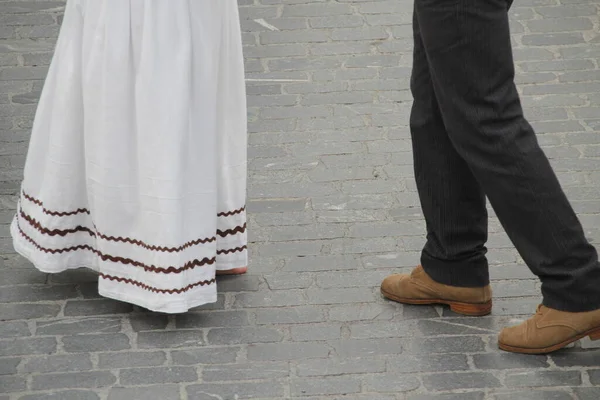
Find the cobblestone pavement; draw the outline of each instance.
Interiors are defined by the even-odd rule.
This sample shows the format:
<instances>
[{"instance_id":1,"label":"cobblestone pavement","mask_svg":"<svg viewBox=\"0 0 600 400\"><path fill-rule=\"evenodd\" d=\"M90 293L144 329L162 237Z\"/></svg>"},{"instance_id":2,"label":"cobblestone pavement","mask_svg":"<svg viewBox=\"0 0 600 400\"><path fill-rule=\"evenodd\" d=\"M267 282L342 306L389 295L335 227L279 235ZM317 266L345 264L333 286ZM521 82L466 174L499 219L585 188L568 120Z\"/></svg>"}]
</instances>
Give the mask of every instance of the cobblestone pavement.
<instances>
[{"instance_id":1,"label":"cobblestone pavement","mask_svg":"<svg viewBox=\"0 0 600 400\"><path fill-rule=\"evenodd\" d=\"M8 226L14 209L29 130L61 18L64 1L0 0L0 269L0 400L270 399L441 400L591 400L600 398L600 352L588 341L553 356L525 357L499 353L495 344L497 330L532 313L538 302L539 284L527 270L495 219L491 222L490 261L496 300L493 316L478 319L457 317L444 308L405 307L382 300L376 286L390 272L406 271L417 262L424 228L412 177L411 150L407 125L411 97L408 88L411 59L411 0L240 0L249 80L251 274L219 281L219 303L185 315L166 317L98 297L93 275L83 270L49 277L38 272L12 251ZM516 0L512 21L518 78L527 112L593 242L600 240L600 0Z\"/></svg>"}]
</instances>

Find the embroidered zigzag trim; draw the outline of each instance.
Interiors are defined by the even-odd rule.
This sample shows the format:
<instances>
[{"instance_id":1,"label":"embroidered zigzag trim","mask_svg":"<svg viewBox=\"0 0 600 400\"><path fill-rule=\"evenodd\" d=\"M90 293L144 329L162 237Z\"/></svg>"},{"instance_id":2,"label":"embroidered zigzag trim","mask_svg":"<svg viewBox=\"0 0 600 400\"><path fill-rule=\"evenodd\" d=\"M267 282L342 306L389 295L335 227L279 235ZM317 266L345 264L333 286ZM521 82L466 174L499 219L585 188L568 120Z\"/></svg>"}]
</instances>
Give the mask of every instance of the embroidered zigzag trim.
<instances>
[{"instance_id":1,"label":"embroidered zigzag trim","mask_svg":"<svg viewBox=\"0 0 600 400\"><path fill-rule=\"evenodd\" d=\"M51 230L42 226L37 220L27 214L20 208L19 213L21 217L36 229L42 233L53 237L56 236L64 236L75 233L82 232L88 233L91 237L96 237L96 233L90 229L86 227L80 226L75 227L77 228L61 230L57 229Z\"/></svg>"},{"instance_id":2,"label":"embroidered zigzag trim","mask_svg":"<svg viewBox=\"0 0 600 400\"><path fill-rule=\"evenodd\" d=\"M89 215L90 213L89 209L81 208L74 211L66 212L53 211L49 210L44 207L44 203L40 200L34 198L23 191L22 193L24 198L37 205L41 207L43 212L48 215L62 217L70 216L84 213Z\"/></svg>"},{"instance_id":3,"label":"embroidered zigzag trim","mask_svg":"<svg viewBox=\"0 0 600 400\"><path fill-rule=\"evenodd\" d=\"M217 234L223 238L232 235L234 235L238 233L243 233L246 231L247 225L245 222L244 225L235 227L236 228L224 230L226 231L217 230Z\"/></svg>"},{"instance_id":4,"label":"embroidered zigzag trim","mask_svg":"<svg viewBox=\"0 0 600 400\"><path fill-rule=\"evenodd\" d=\"M51 230L42 226L37 220L30 216L20 209L19 213L21 217L37 230L43 234L51 236L60 236L64 237L70 234L81 232L87 233L93 237L98 237L107 241L126 243L142 247L148 250L173 253L182 251L195 245L211 243L216 241L216 237L208 238L202 238L194 240L177 247L169 247L150 245L137 239L109 236L92 230L86 227L78 226L76 228L61 230L57 229ZM223 238L232 235L245 232L247 228L246 223L245 225L223 231L217 229L217 234Z\"/></svg>"},{"instance_id":5,"label":"embroidered zigzag trim","mask_svg":"<svg viewBox=\"0 0 600 400\"><path fill-rule=\"evenodd\" d=\"M200 239L188 242L181 246L171 248L159 246L149 245L141 241L134 239L119 237L107 236L103 234L98 233L98 237L107 241L127 243L139 246L149 250L157 251L162 252L167 252L171 253L180 252L186 249L199 244L204 244L211 243L216 241L216 237Z\"/></svg>"},{"instance_id":6,"label":"embroidered zigzag trim","mask_svg":"<svg viewBox=\"0 0 600 400\"><path fill-rule=\"evenodd\" d=\"M239 209L233 211L225 212L221 212L216 215L219 217L227 217L235 215L240 214L246 210L246 207L244 206Z\"/></svg>"},{"instance_id":7,"label":"embroidered zigzag trim","mask_svg":"<svg viewBox=\"0 0 600 400\"><path fill-rule=\"evenodd\" d=\"M229 254L240 252L247 250L247 246L245 245L243 246L231 249L222 250L218 250L217 253L218 255Z\"/></svg>"},{"instance_id":8,"label":"embroidered zigzag trim","mask_svg":"<svg viewBox=\"0 0 600 400\"><path fill-rule=\"evenodd\" d=\"M200 286L204 286L211 285L216 283L216 279L206 280L200 281L189 285L183 288L179 289L161 289L154 287L148 285L138 281L132 280L128 278L117 277L109 275L102 273L98 274L102 279L106 279L112 281L116 281L122 283L130 284L155 293L168 294L180 294L188 291L196 287Z\"/></svg>"},{"instance_id":9,"label":"embroidered zigzag trim","mask_svg":"<svg viewBox=\"0 0 600 400\"><path fill-rule=\"evenodd\" d=\"M170 274L173 273L178 274L184 271L207 265L212 265L216 263L216 257L210 258L204 258L201 260L196 259L186 263L181 267L177 267L171 266L166 268L149 265L127 258L119 257L105 254L96 249L95 249L88 245L80 245L67 248L55 249L46 248L42 246L24 232L17 220L17 226L21 235L38 250L48 254L61 254L81 250L89 251L95 254L104 261L109 261L142 268L147 272Z\"/></svg>"}]
</instances>

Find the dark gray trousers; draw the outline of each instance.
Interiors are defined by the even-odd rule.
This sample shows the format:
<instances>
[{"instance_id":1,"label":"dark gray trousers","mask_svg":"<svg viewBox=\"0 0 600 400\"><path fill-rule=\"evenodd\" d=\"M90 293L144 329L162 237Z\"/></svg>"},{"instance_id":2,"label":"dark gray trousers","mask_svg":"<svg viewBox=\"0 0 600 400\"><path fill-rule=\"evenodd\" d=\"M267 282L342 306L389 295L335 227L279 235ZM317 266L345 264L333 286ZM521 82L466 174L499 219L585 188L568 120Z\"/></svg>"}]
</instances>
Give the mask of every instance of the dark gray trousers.
<instances>
[{"instance_id":1,"label":"dark gray trousers","mask_svg":"<svg viewBox=\"0 0 600 400\"><path fill-rule=\"evenodd\" d=\"M414 63L411 84L414 102L410 121L413 145L415 174L422 207L427 223L427 241L422 254L422 264L430 276L438 282L461 287L483 286L489 283L488 265L485 257L488 225L486 207L487 197L512 241L526 263L541 280L545 306L561 310L577 312L600 308L600 267L596 250L586 239L582 228L530 126L524 117L519 97L514 82L514 70L508 18L509 0L415 0L414 27Z\"/></svg>"}]
</instances>

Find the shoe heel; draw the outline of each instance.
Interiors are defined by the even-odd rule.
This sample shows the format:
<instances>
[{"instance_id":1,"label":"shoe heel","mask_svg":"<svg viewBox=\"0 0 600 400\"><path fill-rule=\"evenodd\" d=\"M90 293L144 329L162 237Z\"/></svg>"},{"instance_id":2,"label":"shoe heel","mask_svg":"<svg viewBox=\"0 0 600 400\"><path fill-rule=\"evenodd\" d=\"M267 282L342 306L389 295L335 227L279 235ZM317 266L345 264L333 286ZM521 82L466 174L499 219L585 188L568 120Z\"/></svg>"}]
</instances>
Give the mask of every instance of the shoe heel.
<instances>
[{"instance_id":1,"label":"shoe heel","mask_svg":"<svg viewBox=\"0 0 600 400\"><path fill-rule=\"evenodd\" d=\"M481 304L457 303L450 303L450 308L454 313L470 316L484 316L490 314L492 309L492 301Z\"/></svg>"},{"instance_id":2,"label":"shoe heel","mask_svg":"<svg viewBox=\"0 0 600 400\"><path fill-rule=\"evenodd\" d=\"M595 332L590 334L589 337L592 341L595 341L600 340L600 330L596 330Z\"/></svg>"}]
</instances>

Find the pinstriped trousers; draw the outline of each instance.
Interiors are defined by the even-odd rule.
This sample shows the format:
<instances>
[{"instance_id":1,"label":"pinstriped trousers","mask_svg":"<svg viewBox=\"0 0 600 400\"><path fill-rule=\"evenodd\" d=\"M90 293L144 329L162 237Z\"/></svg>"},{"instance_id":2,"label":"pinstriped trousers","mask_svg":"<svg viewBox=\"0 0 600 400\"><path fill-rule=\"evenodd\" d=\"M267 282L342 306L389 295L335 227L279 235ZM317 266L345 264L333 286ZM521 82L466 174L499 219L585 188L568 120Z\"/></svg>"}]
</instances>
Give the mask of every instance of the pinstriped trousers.
<instances>
[{"instance_id":1,"label":"pinstriped trousers","mask_svg":"<svg viewBox=\"0 0 600 400\"><path fill-rule=\"evenodd\" d=\"M422 253L421 262L428 274L438 282L459 287L479 287L489 283L486 247L488 224L486 197L490 202L507 233L529 268L541 279L544 305L559 310L577 312L600 308L600 267L596 250L586 239L581 225L562 189L523 112L514 81L514 69L508 15L511 0L415 0L414 21L414 62L411 86L414 102L410 120L413 147L415 175L427 227L427 240Z\"/></svg>"}]
</instances>

